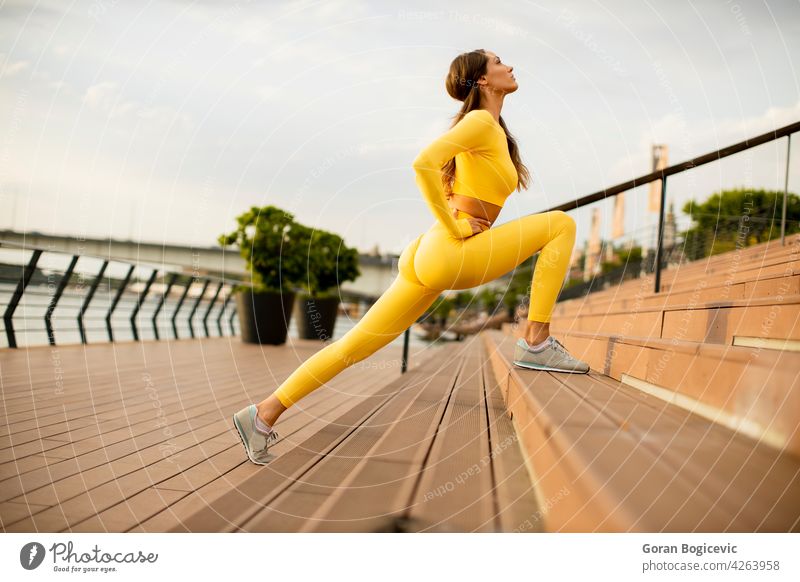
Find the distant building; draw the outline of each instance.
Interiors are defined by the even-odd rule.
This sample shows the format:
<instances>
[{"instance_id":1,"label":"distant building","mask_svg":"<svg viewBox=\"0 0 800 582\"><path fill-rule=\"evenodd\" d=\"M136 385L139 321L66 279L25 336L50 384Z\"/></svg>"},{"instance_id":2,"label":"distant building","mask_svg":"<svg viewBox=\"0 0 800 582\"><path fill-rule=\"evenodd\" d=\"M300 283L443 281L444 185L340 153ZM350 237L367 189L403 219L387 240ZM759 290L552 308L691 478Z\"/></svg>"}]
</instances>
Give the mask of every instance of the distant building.
<instances>
[{"instance_id":1,"label":"distant building","mask_svg":"<svg viewBox=\"0 0 800 582\"><path fill-rule=\"evenodd\" d=\"M596 274L600 272L601 249L600 222L600 208L593 208L590 236L587 242L586 256L583 276L584 280L589 280Z\"/></svg>"}]
</instances>

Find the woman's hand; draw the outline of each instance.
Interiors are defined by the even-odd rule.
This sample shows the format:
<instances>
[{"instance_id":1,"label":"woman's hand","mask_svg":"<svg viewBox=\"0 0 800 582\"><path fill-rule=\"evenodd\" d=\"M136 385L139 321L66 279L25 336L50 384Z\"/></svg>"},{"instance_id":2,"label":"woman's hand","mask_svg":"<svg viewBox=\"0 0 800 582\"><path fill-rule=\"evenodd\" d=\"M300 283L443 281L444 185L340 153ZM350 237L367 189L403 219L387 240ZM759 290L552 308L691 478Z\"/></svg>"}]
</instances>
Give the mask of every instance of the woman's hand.
<instances>
[{"instance_id":1,"label":"woman's hand","mask_svg":"<svg viewBox=\"0 0 800 582\"><path fill-rule=\"evenodd\" d=\"M485 219L481 218L477 218L469 217L470 218L465 218L470 224L472 228L472 234L474 235L483 232L491 227L491 222ZM458 209L452 209L453 217L458 219Z\"/></svg>"}]
</instances>

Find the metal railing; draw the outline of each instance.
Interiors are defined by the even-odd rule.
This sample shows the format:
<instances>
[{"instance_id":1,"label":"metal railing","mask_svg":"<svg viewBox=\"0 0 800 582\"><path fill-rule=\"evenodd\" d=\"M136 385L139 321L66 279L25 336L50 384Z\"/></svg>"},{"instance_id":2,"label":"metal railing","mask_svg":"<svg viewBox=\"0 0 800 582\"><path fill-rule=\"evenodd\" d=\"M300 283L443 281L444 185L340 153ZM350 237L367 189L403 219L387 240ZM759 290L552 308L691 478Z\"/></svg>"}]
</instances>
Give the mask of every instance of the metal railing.
<instances>
[{"instance_id":1,"label":"metal railing","mask_svg":"<svg viewBox=\"0 0 800 582\"><path fill-rule=\"evenodd\" d=\"M661 190L659 212L657 241L654 264L655 274L655 293L660 292L660 276L664 253L663 242L667 180L668 176L674 175L778 139L787 136L786 172L785 178L781 227L781 244L785 245L785 231L791 139L791 135L800 130L800 121L723 148L639 177L553 207L544 212L560 210L565 211L576 209L661 179Z\"/></svg>"},{"instance_id":2,"label":"metal railing","mask_svg":"<svg viewBox=\"0 0 800 582\"><path fill-rule=\"evenodd\" d=\"M667 177L787 136L786 170L781 225L781 243L785 245L785 235L791 135L800 130L800 121L778 129L641 176L625 182L550 208L544 212L559 210L566 211L579 208L661 179L657 243L654 257L655 283L654 293L660 292L660 274L665 252L663 244ZM157 319L173 287L183 284L184 288L170 319L175 339L179 337L177 320L193 282L203 281L202 290L192 304L187 320L190 337L196 337L192 321L204 298L208 287L213 283L217 284L213 297L207 303L202 320L205 336L210 337L208 319L224 287L228 285L227 296L216 318L217 326L220 336L224 335L221 319L233 295L231 291L234 286L248 283L242 280L230 279L226 280L210 276L194 276L153 268L143 290L138 295L129 317L133 340L140 340L136 319L160 271L166 279L166 287L161 294L151 320L155 339L160 339ZM37 263L45 250L35 248L4 312L3 319L9 347L17 347L13 316L26 288L37 271ZM52 319L53 313L66 289L80 257L90 255L73 255L45 312L44 321L50 345L56 345ZM103 261L83 301L77 317L78 328L82 343L87 343L85 320L87 312L110 261L102 257L92 257ZM135 265L128 263L129 267L112 300L104 318L109 341L115 342L112 317L133 275ZM404 333L401 373L407 372L410 326ZM230 335L235 335L233 321L237 311L233 307L229 317ZM609 273L604 279L614 280L624 276L624 267L622 272ZM7 242L0 242L0 246L30 248ZM568 293L583 293L583 289L575 289Z\"/></svg>"},{"instance_id":3,"label":"metal railing","mask_svg":"<svg viewBox=\"0 0 800 582\"><path fill-rule=\"evenodd\" d=\"M32 255L22 268L22 275L0 279L0 283L14 284L14 288L3 314L3 322L8 348L18 348L17 331L14 325L14 315L24 297L47 297L42 317L49 345L56 346L56 331L53 322L54 313L62 300L72 292L71 298L78 300L77 313L74 313L81 344L89 344L88 331L105 330L109 342L116 341L112 317L129 298L125 291L130 289L136 266L128 261L86 254L78 255L28 246L9 241L0 241L0 248L30 251ZM226 317L231 336L237 335L234 322L237 313L235 305L231 305L233 287L241 285L253 286L247 281L230 277L199 276L153 267L144 267L151 269L146 281L142 278L143 287L132 301L127 301L130 310L128 318L132 339L138 341L143 338L137 321L147 301L151 299L156 302L150 317L153 338L157 340L162 338L158 323L159 315L167 309L169 297L177 298L177 303L168 317L174 339L180 339L179 318L190 304L184 322L190 338L199 337L193 322L199 310L202 314L201 320L204 337L211 337L209 322L212 311L218 308L215 320L219 338L225 336L222 316ZM50 283L50 278L46 276L39 262L45 253L69 257L69 263L60 276L53 293L44 293L27 289L31 283ZM114 292L101 317L88 317L89 310L97 307L96 294L112 261L127 268L122 278L106 277L109 292ZM87 278L91 280L84 296L76 293L83 288L71 284L81 257L101 261L99 268ZM405 373L408 367L410 335L410 327L404 331L401 372ZM202 282L202 288L195 298L189 300L189 292L192 286ZM100 327L87 327L87 323L100 319L104 324ZM162 288L160 292L151 292L160 278ZM216 286L211 297L205 297L211 285ZM33 318L26 315L21 318L27 321ZM172 292L182 286L182 291ZM32 331L26 327L25 332Z\"/></svg>"},{"instance_id":4,"label":"metal railing","mask_svg":"<svg viewBox=\"0 0 800 582\"><path fill-rule=\"evenodd\" d=\"M125 292L129 289L136 266L126 261L85 254L71 256L68 265L61 275L53 294L26 290L34 278L37 283L50 282L38 265L45 252L63 256L67 253L36 248L1 240L0 247L31 251L31 255L24 267L3 314L3 321L8 347L18 348L17 331L14 326L14 315L23 297L40 296L49 297L43 317L48 344L56 346L56 334L53 323L53 314L68 291L72 291L71 298L79 300L80 306L75 315L81 344L88 344L87 332L105 329L110 342L115 342L115 332L111 319L125 298ZM180 338L178 320L193 284L202 283L202 291L193 299L185 322L188 327L188 334L192 339L199 336L192 323L202 303L206 303L201 320L205 337L210 337L209 320L212 311L219 305L215 320L219 336L224 336L222 319L225 314L231 335L236 335L234 320L236 313L235 306L228 310L233 294L231 290L238 285L250 285L246 280L194 275L147 266L151 271L141 292L137 291L128 317L132 338L138 342L141 335L137 319L145 303L151 296L158 301L150 318L154 339L161 339L158 323L159 314L163 311L174 288L184 286L176 305L169 318L175 340ZM88 328L87 322L100 319L87 317L90 309L94 308L93 301L111 262L127 266L126 275L120 279L108 276L108 291L114 293L102 317L104 326ZM83 286L70 286L78 261L83 257L103 261L96 273L90 275L91 281L84 297L75 292ZM160 274L164 284L161 293L150 293ZM206 298L207 290L214 283L216 287L211 298ZM221 294L225 296L224 301L219 302Z\"/></svg>"}]
</instances>

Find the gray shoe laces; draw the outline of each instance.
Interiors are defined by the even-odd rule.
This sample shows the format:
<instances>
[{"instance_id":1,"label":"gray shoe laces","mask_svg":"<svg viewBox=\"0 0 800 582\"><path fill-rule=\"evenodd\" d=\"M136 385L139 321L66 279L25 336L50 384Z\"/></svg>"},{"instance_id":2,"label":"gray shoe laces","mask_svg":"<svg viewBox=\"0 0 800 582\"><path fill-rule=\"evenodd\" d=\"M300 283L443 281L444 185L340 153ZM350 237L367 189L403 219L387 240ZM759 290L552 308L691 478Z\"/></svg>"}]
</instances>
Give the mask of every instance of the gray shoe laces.
<instances>
[{"instance_id":1,"label":"gray shoe laces","mask_svg":"<svg viewBox=\"0 0 800 582\"><path fill-rule=\"evenodd\" d=\"M574 359L564 346L554 337L552 338L553 346L556 350L557 350L561 352L567 357L570 359Z\"/></svg>"},{"instance_id":2,"label":"gray shoe laces","mask_svg":"<svg viewBox=\"0 0 800 582\"><path fill-rule=\"evenodd\" d=\"M263 435L265 439L265 444L268 445L273 442L279 438L277 431L273 429L268 435Z\"/></svg>"}]
</instances>

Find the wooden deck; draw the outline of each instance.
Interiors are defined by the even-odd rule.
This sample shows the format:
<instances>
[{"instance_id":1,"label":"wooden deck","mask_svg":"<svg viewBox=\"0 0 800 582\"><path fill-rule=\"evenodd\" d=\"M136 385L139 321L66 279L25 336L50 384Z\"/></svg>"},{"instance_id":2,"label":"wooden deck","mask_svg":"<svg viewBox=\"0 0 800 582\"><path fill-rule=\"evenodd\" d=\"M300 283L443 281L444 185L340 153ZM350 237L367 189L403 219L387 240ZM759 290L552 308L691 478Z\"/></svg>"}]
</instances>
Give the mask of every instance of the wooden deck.
<instances>
[{"instance_id":1,"label":"wooden deck","mask_svg":"<svg viewBox=\"0 0 800 582\"><path fill-rule=\"evenodd\" d=\"M500 385L542 497L549 502L544 522L546 531L583 532L800 532L800 458L730 429L714 421L632 387L592 369L588 374L563 374L520 369L511 364L516 336L498 331L486 331L481 334L498 378L503 378Z\"/></svg>"},{"instance_id":2,"label":"wooden deck","mask_svg":"<svg viewBox=\"0 0 800 582\"><path fill-rule=\"evenodd\" d=\"M286 412L276 426L281 438L272 447L277 458L265 467L249 463L230 420L232 413L248 403L262 399L322 344L316 341L291 339L285 346L254 346L229 338L28 348L0 352L3 411L0 429L0 521L5 532L336 531L542 531L542 521L527 467L479 336L462 342L411 351L409 372L400 374L401 348L388 347L349 368Z\"/></svg>"}]
</instances>

